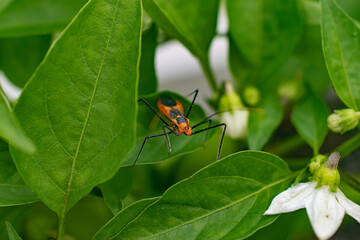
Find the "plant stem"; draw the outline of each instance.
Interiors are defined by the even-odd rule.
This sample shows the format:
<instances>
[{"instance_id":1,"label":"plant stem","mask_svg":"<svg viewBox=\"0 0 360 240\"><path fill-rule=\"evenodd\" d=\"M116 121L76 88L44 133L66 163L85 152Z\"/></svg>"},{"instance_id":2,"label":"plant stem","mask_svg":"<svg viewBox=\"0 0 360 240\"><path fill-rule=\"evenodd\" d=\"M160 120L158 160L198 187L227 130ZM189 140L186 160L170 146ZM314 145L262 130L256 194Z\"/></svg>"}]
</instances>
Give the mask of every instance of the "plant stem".
<instances>
[{"instance_id":1,"label":"plant stem","mask_svg":"<svg viewBox=\"0 0 360 240\"><path fill-rule=\"evenodd\" d=\"M65 220L65 215L61 214L58 218L58 225L57 238L55 239L59 240L63 240L64 236L64 232Z\"/></svg>"},{"instance_id":2,"label":"plant stem","mask_svg":"<svg viewBox=\"0 0 360 240\"><path fill-rule=\"evenodd\" d=\"M199 57L199 60L202 68L204 72L210 86L214 93L215 93L218 91L218 87L216 82L214 74L211 68L208 55L207 55L203 57Z\"/></svg>"},{"instance_id":3,"label":"plant stem","mask_svg":"<svg viewBox=\"0 0 360 240\"><path fill-rule=\"evenodd\" d=\"M357 134L344 142L335 149L335 151L338 151L343 159L345 157L347 156L355 150L359 148L360 146L360 133Z\"/></svg>"}]
</instances>

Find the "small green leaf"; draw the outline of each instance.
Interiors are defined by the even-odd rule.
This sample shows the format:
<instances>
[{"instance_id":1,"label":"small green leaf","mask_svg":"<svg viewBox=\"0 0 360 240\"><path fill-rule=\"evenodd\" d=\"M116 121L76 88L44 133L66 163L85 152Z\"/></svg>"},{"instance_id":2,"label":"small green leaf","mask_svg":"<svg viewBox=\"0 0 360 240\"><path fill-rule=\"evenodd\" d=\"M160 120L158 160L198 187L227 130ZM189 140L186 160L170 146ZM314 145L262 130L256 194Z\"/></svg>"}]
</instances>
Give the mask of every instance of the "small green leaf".
<instances>
[{"instance_id":1,"label":"small green leaf","mask_svg":"<svg viewBox=\"0 0 360 240\"><path fill-rule=\"evenodd\" d=\"M290 56L301 37L302 31L302 21L296 0L227 0L227 10L229 18L230 31L230 35L239 53L242 57L245 63L245 67L250 70L247 81L252 81L252 85L256 81L269 80L272 75L278 71L283 64ZM234 75L237 80L242 81L241 76Z\"/></svg>"},{"instance_id":2,"label":"small green leaf","mask_svg":"<svg viewBox=\"0 0 360 240\"><path fill-rule=\"evenodd\" d=\"M118 172L110 179L103 184L99 185L105 202L108 206L114 215L116 215L122 209L123 205L123 201L126 197L131 189L133 180L133 175L129 168L120 168Z\"/></svg>"},{"instance_id":3,"label":"small green leaf","mask_svg":"<svg viewBox=\"0 0 360 240\"><path fill-rule=\"evenodd\" d=\"M36 68L40 63L43 59L46 53L50 46L52 37L51 35L41 35L37 36L18 38L8 38L0 39L0 66L8 79L13 83L19 87L22 88L34 72Z\"/></svg>"},{"instance_id":4,"label":"small green leaf","mask_svg":"<svg viewBox=\"0 0 360 240\"><path fill-rule=\"evenodd\" d=\"M359 111L360 109L360 71L360 29L356 22L341 9L335 1L331 0L321 0L322 18L321 22L322 30L322 34L323 50L328 71L335 89L341 100L349 107Z\"/></svg>"},{"instance_id":5,"label":"small green leaf","mask_svg":"<svg viewBox=\"0 0 360 240\"><path fill-rule=\"evenodd\" d=\"M155 71L155 52L157 45L157 29L155 24L152 24L148 29L143 32L142 37L141 55L140 66L139 73L140 71L139 80L139 88L138 93L140 97L146 95L153 93L157 90L157 79Z\"/></svg>"},{"instance_id":6,"label":"small green leaf","mask_svg":"<svg viewBox=\"0 0 360 240\"><path fill-rule=\"evenodd\" d=\"M17 171L15 166L11 158L8 146L4 141L0 140L0 170L1 168L0 175L0 207L18 205L22 204L26 204L34 202L38 200L37 196L26 186L21 177Z\"/></svg>"},{"instance_id":7,"label":"small green leaf","mask_svg":"<svg viewBox=\"0 0 360 240\"><path fill-rule=\"evenodd\" d=\"M27 205L23 206L4 207L0 207L0 239L8 239L8 234L7 227L5 223L6 222L11 222L14 228L15 229L17 230L21 229L22 223L24 219L26 211L27 211L29 207L30 206Z\"/></svg>"},{"instance_id":8,"label":"small green leaf","mask_svg":"<svg viewBox=\"0 0 360 240\"><path fill-rule=\"evenodd\" d=\"M11 153L18 170L26 183L48 207L56 212L62 221L69 209L95 186L107 180L117 172L123 159L133 147L135 140L136 100L136 89L138 76L141 24L141 0L91 0L82 10L54 44L42 63L25 88L15 108L16 113L25 130L38 146L38 150L32 157L11 148Z\"/></svg>"},{"instance_id":9,"label":"small green leaf","mask_svg":"<svg viewBox=\"0 0 360 240\"><path fill-rule=\"evenodd\" d=\"M191 136L187 136L184 134L177 136L173 134L169 134L172 152L169 155L165 136L161 136L148 139L136 165L157 163L181 155L191 152L203 146L206 135L206 132ZM131 166L135 161L145 137L149 135L164 133L162 128L163 124L159 119L143 102L138 102L138 108L137 141L135 146L123 162L122 166ZM162 92L158 92L144 99L168 122L164 116L160 112L157 107L157 102L161 96L165 95L179 101L183 104L185 115L190 106L191 102L187 99L178 94L171 92L166 91ZM194 105L189 116L190 127L204 120L207 117L199 105ZM196 127L195 130L199 130L208 127L208 123ZM208 139L212 136L214 132L219 130L214 129L209 131ZM214 160L217 158L214 155Z\"/></svg>"},{"instance_id":10,"label":"small green leaf","mask_svg":"<svg viewBox=\"0 0 360 240\"><path fill-rule=\"evenodd\" d=\"M212 40L216 34L217 16L219 5L219 0L198 0L194 1L172 0L144 0L143 3L145 9L150 16L157 24L161 28L168 34L178 40L194 54L200 61L205 73L210 80L213 90L217 88L213 74L209 64L208 55L208 51Z\"/></svg>"},{"instance_id":11,"label":"small green leaf","mask_svg":"<svg viewBox=\"0 0 360 240\"><path fill-rule=\"evenodd\" d=\"M125 209L117 215L96 235L94 239L185 239L189 240L194 239L242 239L249 236L259 229L273 222L279 216L267 216L263 215L274 196L289 186L293 175L284 161L277 157L268 153L252 151L244 151L232 155L201 170L191 177L173 186L165 192L163 196L151 203L151 200L137 203Z\"/></svg>"},{"instance_id":12,"label":"small green leaf","mask_svg":"<svg viewBox=\"0 0 360 240\"><path fill-rule=\"evenodd\" d=\"M307 95L299 102L296 105L293 110L291 117L291 121L294 126L299 134L313 149L315 154L317 154L326 136L328 128L327 127L327 118L329 114L329 110L325 102L318 96L311 92Z\"/></svg>"},{"instance_id":13,"label":"small green leaf","mask_svg":"<svg viewBox=\"0 0 360 240\"><path fill-rule=\"evenodd\" d=\"M34 153L35 149L34 145L29 138L25 135L13 114L10 111L9 107L4 96L0 89L0 137L3 138L10 143L15 147L29 153Z\"/></svg>"},{"instance_id":14,"label":"small green leaf","mask_svg":"<svg viewBox=\"0 0 360 240\"><path fill-rule=\"evenodd\" d=\"M261 150L270 138L272 134L280 124L282 120L284 114L283 109L278 98L275 94L267 94L262 100L260 104L256 110L250 111L248 129L248 141L249 149L256 150Z\"/></svg>"},{"instance_id":15,"label":"small green leaf","mask_svg":"<svg viewBox=\"0 0 360 240\"><path fill-rule=\"evenodd\" d=\"M12 0L2 12L0 7L0 37L17 37L35 35L50 33L61 30L65 27L87 1L88 0L75 0L77 1L69 0L30 0L32 1L24 0Z\"/></svg>"},{"instance_id":16,"label":"small green leaf","mask_svg":"<svg viewBox=\"0 0 360 240\"><path fill-rule=\"evenodd\" d=\"M11 223L6 221L5 223L7 228L9 239L10 240L21 240L20 236L18 235L16 231L11 224Z\"/></svg>"}]
</instances>

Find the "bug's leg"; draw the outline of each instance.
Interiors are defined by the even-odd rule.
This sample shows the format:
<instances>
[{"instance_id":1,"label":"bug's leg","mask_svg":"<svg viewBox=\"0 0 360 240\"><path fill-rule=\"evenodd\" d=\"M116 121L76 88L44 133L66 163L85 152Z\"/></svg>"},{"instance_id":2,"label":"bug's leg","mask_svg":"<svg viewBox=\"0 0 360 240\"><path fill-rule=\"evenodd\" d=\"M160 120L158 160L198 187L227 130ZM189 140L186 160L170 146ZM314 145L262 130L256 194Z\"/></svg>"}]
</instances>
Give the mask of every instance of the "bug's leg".
<instances>
[{"instance_id":1,"label":"bug's leg","mask_svg":"<svg viewBox=\"0 0 360 240\"><path fill-rule=\"evenodd\" d=\"M138 154L136 159L132 166L134 166L137 162L143 149L147 139L148 139L161 136L172 133L170 132L166 132L168 133L164 133L152 135L145 137L141 147Z\"/></svg>"},{"instance_id":2,"label":"bug's leg","mask_svg":"<svg viewBox=\"0 0 360 240\"><path fill-rule=\"evenodd\" d=\"M147 101L143 99L139 99L138 102L142 101L143 102L154 112L165 125L169 126L169 125L156 111Z\"/></svg>"},{"instance_id":3,"label":"bug's leg","mask_svg":"<svg viewBox=\"0 0 360 240\"><path fill-rule=\"evenodd\" d=\"M170 133L174 133L172 134L177 135L176 132L172 131L174 130L172 129L166 125L163 125L163 127L164 135L165 135L168 148L168 155L170 155L171 151L171 147L170 140L168 134ZM166 129L170 130L170 132L167 132Z\"/></svg>"},{"instance_id":4,"label":"bug's leg","mask_svg":"<svg viewBox=\"0 0 360 240\"><path fill-rule=\"evenodd\" d=\"M189 115L195 102L197 96L199 91L197 88L195 91L190 94L189 95L189 96L193 94L194 93L195 93L194 97L188 111L186 115L186 117L187 119Z\"/></svg>"},{"instance_id":5,"label":"bug's leg","mask_svg":"<svg viewBox=\"0 0 360 240\"><path fill-rule=\"evenodd\" d=\"M220 123L222 124L218 124L213 126L207 127L207 128L192 132L192 136L193 135L212 129L219 127L224 126L224 127L220 141L220 142L217 155L217 160L219 160L223 141L226 130L226 124L224 123Z\"/></svg>"},{"instance_id":6,"label":"bug's leg","mask_svg":"<svg viewBox=\"0 0 360 240\"><path fill-rule=\"evenodd\" d=\"M197 124L192 127L192 129L193 129L208 122L209 122L207 129L208 128L211 126L212 122L212 120L210 119L206 119ZM205 143L206 143L208 137L209 131L207 131L205 137L203 144L204 148L205 147Z\"/></svg>"}]
</instances>

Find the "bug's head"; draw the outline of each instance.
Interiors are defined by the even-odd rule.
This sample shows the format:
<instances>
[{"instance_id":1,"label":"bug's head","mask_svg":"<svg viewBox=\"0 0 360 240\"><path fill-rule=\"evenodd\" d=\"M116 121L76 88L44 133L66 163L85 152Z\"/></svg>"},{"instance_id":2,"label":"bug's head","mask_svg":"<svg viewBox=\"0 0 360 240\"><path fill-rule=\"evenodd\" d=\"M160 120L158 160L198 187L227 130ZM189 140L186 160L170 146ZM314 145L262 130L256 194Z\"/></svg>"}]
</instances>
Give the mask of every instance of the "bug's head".
<instances>
[{"instance_id":1,"label":"bug's head","mask_svg":"<svg viewBox=\"0 0 360 240\"><path fill-rule=\"evenodd\" d=\"M188 136L190 136L192 133L192 128L185 122L178 124L178 135L181 135L183 133Z\"/></svg>"}]
</instances>

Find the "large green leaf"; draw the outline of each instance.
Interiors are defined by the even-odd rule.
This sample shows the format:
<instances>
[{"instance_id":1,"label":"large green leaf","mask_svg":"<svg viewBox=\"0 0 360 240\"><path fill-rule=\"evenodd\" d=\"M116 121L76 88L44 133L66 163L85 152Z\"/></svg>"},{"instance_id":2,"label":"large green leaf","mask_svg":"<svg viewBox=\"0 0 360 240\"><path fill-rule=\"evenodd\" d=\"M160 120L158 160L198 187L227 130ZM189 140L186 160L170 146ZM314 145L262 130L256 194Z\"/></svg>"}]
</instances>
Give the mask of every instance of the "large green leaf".
<instances>
[{"instance_id":1,"label":"large green leaf","mask_svg":"<svg viewBox=\"0 0 360 240\"><path fill-rule=\"evenodd\" d=\"M336 91L341 100L349 107L360 111L360 71L360 30L359 25L339 7L335 1L331 0L321 0L322 18L322 30L323 50L329 74Z\"/></svg>"},{"instance_id":2,"label":"large green leaf","mask_svg":"<svg viewBox=\"0 0 360 240\"><path fill-rule=\"evenodd\" d=\"M0 207L31 203L32 202L38 201L37 196L26 186L21 177L17 171L15 166L11 158L8 146L4 141L0 140L0 170L1 168L0 175Z\"/></svg>"},{"instance_id":3,"label":"large green leaf","mask_svg":"<svg viewBox=\"0 0 360 240\"><path fill-rule=\"evenodd\" d=\"M172 150L169 155L165 136L162 136L148 139L141 154L137 163L138 165L156 163L193 151L203 146L206 136L206 132L205 132L191 136L187 136L183 133L180 137L173 134L169 135ZM131 166L135 161L145 137L149 135L164 133L162 128L163 124L158 118L143 102L139 102L138 107L137 141L135 146L123 162L121 166ZM169 96L175 100L179 100L183 105L185 114L189 108L191 103L190 101L178 94L172 92L164 91L145 98L148 103L159 113L161 112L157 108L157 102L161 96ZM206 116L203 110L198 105L194 105L189 116L190 127L204 120ZM193 130L199 130L208 127L208 123L199 126ZM214 130L209 130L209 139L213 134ZM163 118L165 120L164 116L160 114ZM214 155L214 160L217 158Z\"/></svg>"},{"instance_id":4,"label":"large green leaf","mask_svg":"<svg viewBox=\"0 0 360 240\"><path fill-rule=\"evenodd\" d=\"M315 154L317 154L324 140L327 133L327 118L329 114L329 110L325 102L318 96L311 92L307 95L299 102L296 105L293 110L291 117L291 121L294 126L299 134L313 149Z\"/></svg>"},{"instance_id":5,"label":"large green leaf","mask_svg":"<svg viewBox=\"0 0 360 240\"><path fill-rule=\"evenodd\" d=\"M290 56L299 40L302 32L302 20L298 8L296 0L227 0L227 10L229 18L230 31L230 35L233 41L244 61L245 67L251 71L247 77L247 81L268 80L282 65ZM242 81L241 76L235 75L236 80Z\"/></svg>"},{"instance_id":6,"label":"large green leaf","mask_svg":"<svg viewBox=\"0 0 360 240\"><path fill-rule=\"evenodd\" d=\"M219 5L219 0L194 0L190 1L176 0L143 0L144 7L150 16L166 33L180 41L185 46L197 57L198 57L206 75L211 79L215 81L209 65L208 54L208 50L212 40L216 34L217 16ZM216 88L216 85L211 87Z\"/></svg>"},{"instance_id":7,"label":"large green leaf","mask_svg":"<svg viewBox=\"0 0 360 240\"><path fill-rule=\"evenodd\" d=\"M9 239L10 240L21 240L21 239L14 228L13 227L10 222L5 222L7 228Z\"/></svg>"},{"instance_id":8,"label":"large green leaf","mask_svg":"<svg viewBox=\"0 0 360 240\"><path fill-rule=\"evenodd\" d=\"M29 79L37 67L43 59L46 53L50 46L52 35L41 35L37 36L18 38L8 38L0 39L0 67L4 72L8 79L19 87L23 87L28 79Z\"/></svg>"},{"instance_id":9,"label":"large green leaf","mask_svg":"<svg viewBox=\"0 0 360 240\"><path fill-rule=\"evenodd\" d=\"M139 96L142 96L156 92L157 86L157 79L155 71L155 52L157 45L157 29L155 24L152 24L148 29L143 32L142 37L141 54L140 67L139 84L139 88L138 92Z\"/></svg>"},{"instance_id":10,"label":"large green leaf","mask_svg":"<svg viewBox=\"0 0 360 240\"><path fill-rule=\"evenodd\" d=\"M132 171L128 168L120 168L118 172L110 179L104 183L98 186L101 190L104 200L114 215L115 215L122 209L123 205L123 201L131 190L133 179L133 175Z\"/></svg>"},{"instance_id":11,"label":"large green leaf","mask_svg":"<svg viewBox=\"0 0 360 240\"><path fill-rule=\"evenodd\" d=\"M119 213L96 235L95 239L188 239L242 239L249 236L257 230L273 222L278 216L265 216L263 215L273 196L288 187L293 175L284 161L277 157L268 153L252 151L245 151L234 154L203 169L191 177L175 185L166 191L163 196L154 202L145 202L141 207L135 204L128 208ZM126 218L126 223L121 221Z\"/></svg>"},{"instance_id":12,"label":"large green leaf","mask_svg":"<svg viewBox=\"0 0 360 240\"><path fill-rule=\"evenodd\" d=\"M6 8L13 0L3 0L1 1L0 2L0 12Z\"/></svg>"},{"instance_id":13,"label":"large green leaf","mask_svg":"<svg viewBox=\"0 0 360 240\"><path fill-rule=\"evenodd\" d=\"M65 27L87 1L88 0L34 0L30 1L26 0L12 0L0 13L0 37L6 37L25 36L49 33L61 30Z\"/></svg>"},{"instance_id":14,"label":"large green leaf","mask_svg":"<svg viewBox=\"0 0 360 240\"><path fill-rule=\"evenodd\" d=\"M0 88L0 137L4 139L10 143L15 147L27 152L31 153L35 151L34 145L29 138L25 135L17 121L10 110L5 98Z\"/></svg>"},{"instance_id":15,"label":"large green leaf","mask_svg":"<svg viewBox=\"0 0 360 240\"><path fill-rule=\"evenodd\" d=\"M119 215L121 215L121 217L117 216L106 225L94 236L93 240L99 240L108 239L117 234L119 228L125 227L127 223L134 219L139 215L141 214L144 209L154 202L160 198L152 198L150 199L145 199L138 201L124 209Z\"/></svg>"},{"instance_id":16,"label":"large green leaf","mask_svg":"<svg viewBox=\"0 0 360 240\"><path fill-rule=\"evenodd\" d=\"M250 111L248 127L248 141L249 149L256 150L261 150L270 138L272 134L280 124L282 120L284 112L277 95L273 94L267 94L259 105L259 109L257 109Z\"/></svg>"},{"instance_id":17,"label":"large green leaf","mask_svg":"<svg viewBox=\"0 0 360 240\"><path fill-rule=\"evenodd\" d=\"M63 218L72 206L95 186L108 179L116 173L123 159L133 146L135 140L136 92L138 73L141 25L141 4L139 0L93 0L88 3L55 43L30 81L26 86L15 108L16 113L25 130L32 138L38 147L38 151L30 156L11 148L11 153L19 171L27 184L49 208L53 210Z\"/></svg>"}]
</instances>

